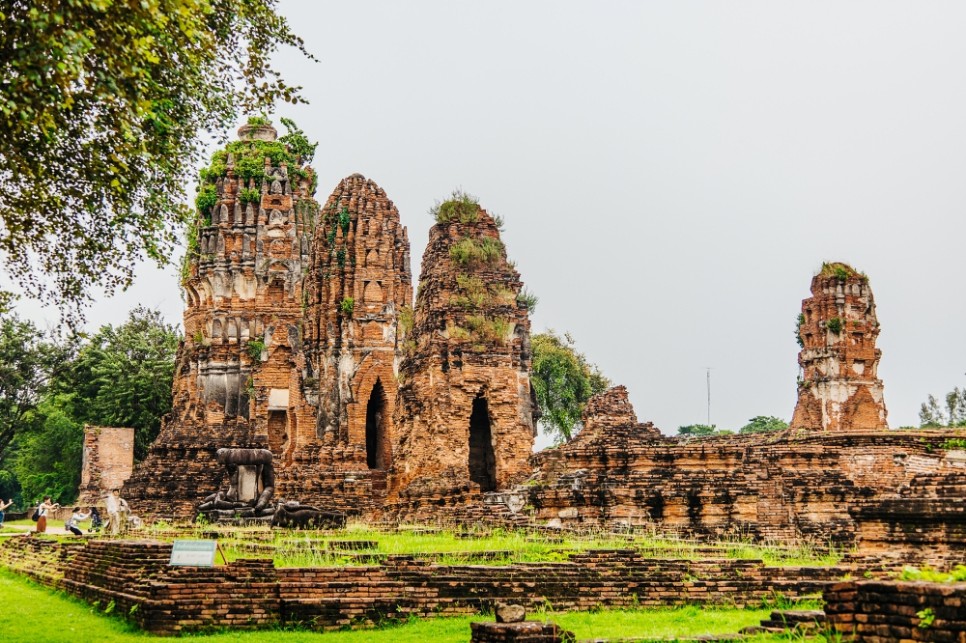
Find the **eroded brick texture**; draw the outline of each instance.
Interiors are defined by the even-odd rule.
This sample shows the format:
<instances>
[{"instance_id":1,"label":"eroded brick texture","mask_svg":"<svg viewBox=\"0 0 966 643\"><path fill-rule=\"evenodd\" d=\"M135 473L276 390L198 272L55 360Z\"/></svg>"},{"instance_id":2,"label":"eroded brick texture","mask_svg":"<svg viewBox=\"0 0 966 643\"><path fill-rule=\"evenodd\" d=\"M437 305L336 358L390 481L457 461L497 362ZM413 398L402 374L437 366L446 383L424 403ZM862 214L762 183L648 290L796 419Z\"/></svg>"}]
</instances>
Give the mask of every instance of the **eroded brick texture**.
<instances>
[{"instance_id":1,"label":"eroded brick texture","mask_svg":"<svg viewBox=\"0 0 966 643\"><path fill-rule=\"evenodd\" d=\"M824 265L821 271L813 277L811 285L812 296L802 302L802 313L799 319L799 335L802 346L798 361L803 373L799 382L798 400L790 426L794 428L817 429L828 431L887 429L887 413L883 397L883 382L876 376L881 351L875 347L879 329L872 292L867 277L846 264L833 263Z\"/></svg>"},{"instance_id":2,"label":"eroded brick texture","mask_svg":"<svg viewBox=\"0 0 966 643\"><path fill-rule=\"evenodd\" d=\"M400 224L398 211L381 187L357 173L344 179L325 203L313 251L312 266L308 281L305 344L307 360L317 387L313 422L308 422L299 438L307 444L321 442L322 450L341 449L346 468L376 473L375 485L381 486L392 457L391 440L397 385L397 355L404 337L399 327L400 312L411 309L412 296L409 245L406 228ZM306 471L311 470L312 460L296 454L295 458Z\"/></svg>"},{"instance_id":3,"label":"eroded brick texture","mask_svg":"<svg viewBox=\"0 0 966 643\"><path fill-rule=\"evenodd\" d=\"M526 305L518 299L522 286L520 276L508 259L495 221L475 204L476 211L450 221L438 223L430 230L429 243L424 254L412 330L400 369L401 381L396 411L391 482L398 501L404 504L416 497L436 502L451 492L492 491L525 478L529 473L528 458L533 445L535 404L529 377L530 365L529 320Z\"/></svg>"},{"instance_id":4,"label":"eroded brick texture","mask_svg":"<svg viewBox=\"0 0 966 643\"><path fill-rule=\"evenodd\" d=\"M134 462L134 428L102 427L86 425L84 429L84 436L81 477L78 504L92 506L98 504L105 494L122 485L132 474Z\"/></svg>"}]
</instances>

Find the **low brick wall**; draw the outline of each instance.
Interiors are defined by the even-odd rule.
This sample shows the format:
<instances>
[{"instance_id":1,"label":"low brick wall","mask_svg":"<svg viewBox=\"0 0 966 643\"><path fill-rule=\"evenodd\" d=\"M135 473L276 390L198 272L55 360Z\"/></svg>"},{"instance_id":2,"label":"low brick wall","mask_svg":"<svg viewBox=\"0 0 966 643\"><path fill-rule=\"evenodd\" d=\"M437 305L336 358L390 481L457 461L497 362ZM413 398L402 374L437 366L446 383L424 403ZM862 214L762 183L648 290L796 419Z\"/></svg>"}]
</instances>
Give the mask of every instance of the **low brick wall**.
<instances>
[{"instance_id":1,"label":"low brick wall","mask_svg":"<svg viewBox=\"0 0 966 643\"><path fill-rule=\"evenodd\" d=\"M966 583L950 584L911 582L862 581L834 584L824 591L825 609L830 627L844 635L846 639L861 642L879 642L904 640L965 643L966 639Z\"/></svg>"},{"instance_id":2,"label":"low brick wall","mask_svg":"<svg viewBox=\"0 0 966 643\"><path fill-rule=\"evenodd\" d=\"M487 623L477 622L471 623L471 643L573 643L575 638L573 633L562 629L557 624L532 621L514 623Z\"/></svg>"},{"instance_id":3,"label":"low brick wall","mask_svg":"<svg viewBox=\"0 0 966 643\"><path fill-rule=\"evenodd\" d=\"M37 579L104 606L113 600L116 612L129 615L143 628L158 634L219 627L258 628L295 624L318 630L368 626L391 619L443 615L470 615L492 607L495 601L514 602L531 608L548 605L560 610L585 610L603 607L655 606L691 603L747 606L775 596L776 591L792 598L821 591L847 571L843 568L774 568L753 560L668 560L641 558L634 550L598 550L572 555L568 562L515 564L507 566L435 565L407 556L391 556L384 564L361 567L274 568L271 559L239 560L228 565L211 568L169 567L171 544L145 541L90 540L85 545L19 538L0 545L0 564L29 573L37 566L49 573Z\"/></svg>"}]
</instances>

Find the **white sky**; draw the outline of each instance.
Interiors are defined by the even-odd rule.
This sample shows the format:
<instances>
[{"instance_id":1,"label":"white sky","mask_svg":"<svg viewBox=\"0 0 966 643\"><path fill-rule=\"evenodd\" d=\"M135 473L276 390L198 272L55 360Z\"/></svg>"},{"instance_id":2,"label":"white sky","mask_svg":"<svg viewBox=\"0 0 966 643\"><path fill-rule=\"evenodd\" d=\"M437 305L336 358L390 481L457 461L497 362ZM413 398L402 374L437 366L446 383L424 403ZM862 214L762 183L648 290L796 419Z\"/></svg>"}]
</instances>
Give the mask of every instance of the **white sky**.
<instances>
[{"instance_id":1,"label":"white sky","mask_svg":"<svg viewBox=\"0 0 966 643\"><path fill-rule=\"evenodd\" d=\"M460 186L507 220L504 240L528 287L541 298L532 327L571 332L579 348L615 382L627 386L639 417L673 434L679 425L706 421L705 367L713 367L711 421L721 428L738 428L754 415L792 416L797 369L794 323L812 276L824 260L844 260L869 274L882 326L880 367L891 426L916 425L921 401L964 384L966 299L962 295L966 183L966 4L951 2L504 2L320 2L288 0L279 7L321 62L312 64L287 51L276 57L289 82L302 85L311 105L280 109L320 142L314 165L320 174L319 198L322 202L342 177L359 171L386 189L410 231L414 277L418 272L434 202ZM170 321L180 320L182 309L175 268L162 273L146 266L135 287L121 296L99 302L88 312L90 326L121 322L136 303L160 307ZM39 309L26 302L20 312L41 319Z\"/></svg>"}]
</instances>

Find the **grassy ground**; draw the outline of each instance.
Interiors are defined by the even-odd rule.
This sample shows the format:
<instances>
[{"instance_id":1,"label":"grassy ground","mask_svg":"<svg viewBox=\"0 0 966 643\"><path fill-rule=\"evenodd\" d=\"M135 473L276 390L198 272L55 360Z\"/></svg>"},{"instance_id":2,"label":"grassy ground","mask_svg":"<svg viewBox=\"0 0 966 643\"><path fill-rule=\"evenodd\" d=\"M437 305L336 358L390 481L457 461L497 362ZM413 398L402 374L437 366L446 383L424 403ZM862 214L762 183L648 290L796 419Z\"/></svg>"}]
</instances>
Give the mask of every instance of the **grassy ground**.
<instances>
[{"instance_id":1,"label":"grassy ground","mask_svg":"<svg viewBox=\"0 0 966 643\"><path fill-rule=\"evenodd\" d=\"M349 524L345 530L322 532L263 531L268 539L263 544L274 546L271 554L247 549L245 545L257 531L236 530L225 533L222 544L229 558L272 555L278 567L366 564L371 561L354 555L361 552L341 552L329 550L327 543L333 540L364 540L376 542L376 547L362 552L380 555L407 554L432 554L434 560L442 564L465 564L469 563L506 564L514 562L547 562L567 560L569 554L590 549L635 549L646 557L698 560L707 558L760 559L767 565L785 566L834 565L841 559L841 552L802 546L793 548L752 544L745 542L700 543L658 536L603 534L580 535L568 534L552 538L529 532L497 529L473 534L461 534L453 531L403 530L391 532L377 530L361 524ZM490 555L499 552L495 558Z\"/></svg>"},{"instance_id":2,"label":"grassy ground","mask_svg":"<svg viewBox=\"0 0 966 643\"><path fill-rule=\"evenodd\" d=\"M139 631L118 617L105 615L85 603L32 583L7 571L0 572L0 641L97 641L107 643L153 640L158 638ZM676 637L735 632L745 626L757 624L770 610L702 609L690 606L676 609L642 610L607 610L591 613L532 614L530 620L551 620L576 633L578 639L596 637ZM226 632L197 636L190 639L205 643L241 642L322 643L362 643L366 642L421 643L466 642L470 636L469 622L490 618L476 616L415 621L385 629L324 633L290 631ZM754 641L772 641L787 640L780 637L759 637Z\"/></svg>"}]
</instances>

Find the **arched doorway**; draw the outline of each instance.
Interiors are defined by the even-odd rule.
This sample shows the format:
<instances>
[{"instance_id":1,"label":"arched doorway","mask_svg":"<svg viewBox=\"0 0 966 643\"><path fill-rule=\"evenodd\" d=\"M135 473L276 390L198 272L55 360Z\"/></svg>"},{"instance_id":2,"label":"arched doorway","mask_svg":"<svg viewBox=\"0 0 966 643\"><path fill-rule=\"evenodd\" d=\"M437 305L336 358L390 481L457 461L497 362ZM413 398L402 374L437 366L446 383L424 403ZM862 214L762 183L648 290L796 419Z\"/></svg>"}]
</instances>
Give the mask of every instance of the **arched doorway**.
<instances>
[{"instance_id":1,"label":"arched doorway","mask_svg":"<svg viewBox=\"0 0 966 643\"><path fill-rule=\"evenodd\" d=\"M487 401L483 396L474 399L470 419L469 444L469 472L471 481L479 484L481 491L492 491L496 489L496 476L495 457L493 449L490 420Z\"/></svg>"},{"instance_id":2,"label":"arched doorway","mask_svg":"<svg viewBox=\"0 0 966 643\"><path fill-rule=\"evenodd\" d=\"M367 464L369 469L384 470L388 468L388 442L386 434L386 395L381 380L377 379L370 394L366 411L366 442Z\"/></svg>"}]
</instances>

